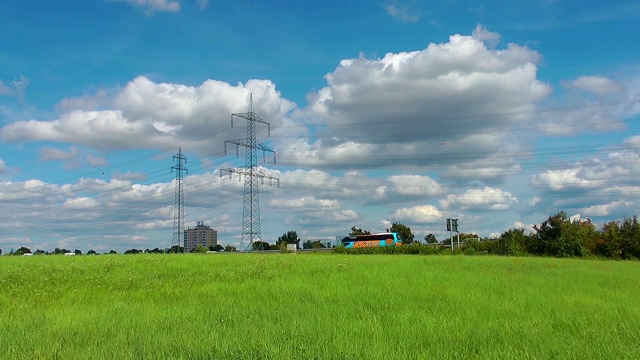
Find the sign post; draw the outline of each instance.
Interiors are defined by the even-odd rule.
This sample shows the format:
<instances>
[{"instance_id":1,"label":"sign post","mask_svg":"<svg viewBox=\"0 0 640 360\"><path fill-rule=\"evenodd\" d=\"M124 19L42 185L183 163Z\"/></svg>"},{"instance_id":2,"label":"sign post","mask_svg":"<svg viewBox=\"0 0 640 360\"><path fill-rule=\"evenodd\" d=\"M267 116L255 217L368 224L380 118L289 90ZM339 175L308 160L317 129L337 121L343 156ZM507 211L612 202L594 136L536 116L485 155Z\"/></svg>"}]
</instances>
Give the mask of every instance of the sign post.
<instances>
[{"instance_id":1,"label":"sign post","mask_svg":"<svg viewBox=\"0 0 640 360\"><path fill-rule=\"evenodd\" d=\"M447 231L451 232L450 233L451 250L453 251L453 245L452 228L452 220L451 218L447 218L446 221Z\"/></svg>"},{"instance_id":2,"label":"sign post","mask_svg":"<svg viewBox=\"0 0 640 360\"><path fill-rule=\"evenodd\" d=\"M452 233L455 232L457 233L457 246L459 249L460 245L459 235L458 228L458 219L447 218L446 221L446 230L450 232L451 250L453 251L454 246L453 243L453 237Z\"/></svg>"},{"instance_id":3,"label":"sign post","mask_svg":"<svg viewBox=\"0 0 640 360\"><path fill-rule=\"evenodd\" d=\"M456 232L457 236L457 247L460 248L459 238L458 225L458 219L452 219L452 231ZM453 239L452 240L453 242Z\"/></svg>"}]
</instances>

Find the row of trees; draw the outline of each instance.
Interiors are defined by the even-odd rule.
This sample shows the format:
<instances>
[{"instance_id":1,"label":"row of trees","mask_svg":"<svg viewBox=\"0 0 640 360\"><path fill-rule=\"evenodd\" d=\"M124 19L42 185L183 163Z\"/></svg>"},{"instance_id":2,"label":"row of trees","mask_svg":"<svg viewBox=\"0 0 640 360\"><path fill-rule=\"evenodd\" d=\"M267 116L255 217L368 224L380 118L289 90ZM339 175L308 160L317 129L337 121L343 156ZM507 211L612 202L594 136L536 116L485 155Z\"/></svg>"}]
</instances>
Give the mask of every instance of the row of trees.
<instances>
[{"instance_id":1,"label":"row of trees","mask_svg":"<svg viewBox=\"0 0 640 360\"><path fill-rule=\"evenodd\" d=\"M296 231L294 230L288 231L278 238L275 244L271 244L267 242L261 241L257 241L252 244L252 250L276 250L285 251L288 244L295 244L297 248L309 249L326 248L331 248L332 246L331 241L313 240L308 240L302 243L301 247L301 240Z\"/></svg>"},{"instance_id":2,"label":"row of trees","mask_svg":"<svg viewBox=\"0 0 640 360\"><path fill-rule=\"evenodd\" d=\"M341 247L335 250L340 253L367 254L441 254L454 253L475 254L479 252L499 255L524 256L530 255L560 257L584 257L588 256L605 257L615 259L640 259L640 223L636 216L606 223L599 229L589 221L570 221L565 212L561 211L538 224L533 226L533 230L528 233L522 228L508 230L496 238L479 239L476 234L460 234L461 247L452 250L447 246L432 246L408 243L408 246L346 249ZM450 243L451 239L447 239L441 243ZM360 232L356 227L353 232ZM458 240L454 237L453 241Z\"/></svg>"},{"instance_id":3,"label":"row of trees","mask_svg":"<svg viewBox=\"0 0 640 360\"><path fill-rule=\"evenodd\" d=\"M528 233L522 228L508 230L496 238L486 238L482 239L475 233L459 233L459 240L463 244L463 249L472 252L480 251L494 254L519 256L528 255L563 257L601 256L616 259L640 259L640 223L636 216L618 221L612 221L605 223L600 230L589 221L571 221L563 210L532 227L533 231ZM386 231L399 233L404 245L411 245L415 243L415 235L408 226L400 223L395 223ZM352 227L349 236L371 234L368 230ZM436 236L430 233L423 238L425 243L438 243ZM448 238L440 243L446 244L458 240L454 235L453 239Z\"/></svg>"},{"instance_id":4,"label":"row of trees","mask_svg":"<svg viewBox=\"0 0 640 360\"><path fill-rule=\"evenodd\" d=\"M23 246L16 250L12 249L10 250L9 255L22 255L26 254L41 255L49 255L68 254L70 253L76 255L81 255L83 251L76 249L73 251L65 249L55 248L53 252L46 251L38 249L33 253L29 248ZM97 253L93 250L89 250L88 254ZM0 255L2 254L2 250L0 248Z\"/></svg>"},{"instance_id":5,"label":"row of trees","mask_svg":"<svg viewBox=\"0 0 640 360\"><path fill-rule=\"evenodd\" d=\"M404 224L400 223L393 223L389 229L386 229L387 232L393 232L398 233L402 240L403 244L407 245L412 244L417 241L414 233L412 232L410 227ZM372 232L353 226L348 236L364 235L368 235ZM424 240L425 243L438 243L438 241L433 233L429 233L425 235ZM461 239L469 237L478 237L478 234L468 234L460 233ZM449 243L449 238L443 242Z\"/></svg>"},{"instance_id":6,"label":"row of trees","mask_svg":"<svg viewBox=\"0 0 640 360\"><path fill-rule=\"evenodd\" d=\"M544 220L541 224L534 226L534 232L528 234L522 229L510 229L502 234L495 243L494 248L486 250L497 254L508 255L523 255L527 254L560 257L581 257L590 255L601 256L616 259L640 259L640 224L637 217L625 218L621 221L611 221L604 224L600 230L589 222L573 222L569 220L566 213L562 211Z\"/></svg>"},{"instance_id":7,"label":"row of trees","mask_svg":"<svg viewBox=\"0 0 640 360\"><path fill-rule=\"evenodd\" d=\"M480 239L476 233L460 233L460 241L465 243L465 248L502 255L536 255L560 257L580 257L590 255L601 256L617 259L640 259L640 224L636 216L619 221L611 221L604 224L600 230L589 222L571 222L563 210L534 226L532 232L526 233L524 229L509 229L496 239ZM290 230L278 238L275 244L262 241L252 243L254 250L286 250L287 244L295 244L299 248L307 249L332 247L330 242L319 240L308 240L303 243L295 230ZM408 226L401 223L395 223L386 231L399 233L404 245L412 245L415 241L415 235ZM175 246L169 249L160 249L144 250L132 249L125 251L125 254L149 253L177 253L184 252L184 248ZM221 251L236 251L235 247L228 245L223 248L220 244L208 248L200 245L192 252ZM57 248L51 253L37 249L34 254L64 254L72 251ZM353 226L349 235L371 234L369 231ZM15 251L12 249L10 254L21 255L32 252L28 248L22 247ZM427 234L424 238L425 243L436 243L437 240L433 234ZM81 255L81 251L77 249L71 253ZM93 249L86 254L97 254ZM447 239L442 242L446 244L452 240ZM117 252L110 250L112 254Z\"/></svg>"},{"instance_id":8,"label":"row of trees","mask_svg":"<svg viewBox=\"0 0 640 360\"><path fill-rule=\"evenodd\" d=\"M162 249L157 247L153 249L130 249L125 251L124 254L139 254L146 253L157 254L180 253L185 253L185 247L175 245L170 248ZM198 245L190 251L193 253L205 253L209 251L214 251L218 252L223 251L236 251L235 247L230 245L224 246L218 244L207 247L203 245Z\"/></svg>"},{"instance_id":9,"label":"row of trees","mask_svg":"<svg viewBox=\"0 0 640 360\"><path fill-rule=\"evenodd\" d=\"M150 253L154 254L177 253L184 253L185 251L184 247L175 245L170 248L164 249L155 248L150 250L150 249L143 250L141 249L130 249L125 251L124 254L131 254ZM200 244L195 247L190 253L205 253L209 251L213 251L218 252L225 251L227 252L236 251L236 247L230 245L224 246L218 244L207 247Z\"/></svg>"},{"instance_id":10,"label":"row of trees","mask_svg":"<svg viewBox=\"0 0 640 360\"><path fill-rule=\"evenodd\" d=\"M303 243L295 230L290 230L278 238L275 244L271 244L263 241L257 241L252 244L252 250L286 250L287 244L295 244L297 248L309 249L330 248L334 246L330 241L322 240L308 240ZM404 243L409 244L414 242L414 235L409 227L400 223L394 223L387 231L400 233ZM160 249L157 247L153 249L130 249L125 251L124 254L154 253L184 253L184 247L174 246L167 249ZM202 245L198 245L192 252L197 253L203 253L209 251L236 251L236 248L230 245L224 247L221 245L206 247ZM56 248L52 253L38 250L33 254L64 254L70 252L69 250ZM370 234L369 231L354 227L352 227L349 235ZM27 247L22 247L16 251L11 250L10 254L21 255L32 252ZM424 239L428 242L437 242L433 234L428 234ZM77 249L73 252L78 255L83 253ZM93 250L89 250L88 254L98 254ZM112 249L109 254L118 254Z\"/></svg>"},{"instance_id":11,"label":"row of trees","mask_svg":"<svg viewBox=\"0 0 640 360\"><path fill-rule=\"evenodd\" d=\"M401 223L393 223L389 229L386 229L387 232L393 232L398 233L402 240L403 244L411 244L415 242L415 234L412 232L410 227L405 225ZM348 236L364 235L368 235L372 232L353 226ZM438 241L433 233L428 233L424 238L425 243L437 243Z\"/></svg>"},{"instance_id":12,"label":"row of trees","mask_svg":"<svg viewBox=\"0 0 640 360\"><path fill-rule=\"evenodd\" d=\"M8 255L22 255L26 254L41 255L59 255L71 253L75 255L82 255L82 251L77 249L73 251L65 249L55 248L55 250L51 252L38 249L33 253L28 247L21 247L17 250L11 249ZM159 254L170 253L184 253L184 247L173 246L173 248L161 249L157 247L153 249L130 249L125 251L124 254L130 254L153 253ZM217 244L217 245L206 247L202 245L198 245L192 252L197 253L203 253L209 251L236 251L235 247L230 245L224 246ZM98 255L98 253L92 249L85 254L90 255ZM118 254L118 252L114 250L109 251L104 254ZM2 255L2 249L0 249L0 255Z\"/></svg>"}]
</instances>

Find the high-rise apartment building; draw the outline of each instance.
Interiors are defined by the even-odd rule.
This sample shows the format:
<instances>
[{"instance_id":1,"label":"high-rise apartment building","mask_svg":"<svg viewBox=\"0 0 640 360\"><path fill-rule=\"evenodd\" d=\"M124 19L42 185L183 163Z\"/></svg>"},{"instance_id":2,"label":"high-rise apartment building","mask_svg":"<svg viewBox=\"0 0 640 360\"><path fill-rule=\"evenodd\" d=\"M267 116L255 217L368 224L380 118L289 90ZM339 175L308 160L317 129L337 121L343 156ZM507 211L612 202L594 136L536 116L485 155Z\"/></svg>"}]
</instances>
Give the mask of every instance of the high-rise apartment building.
<instances>
[{"instance_id":1,"label":"high-rise apartment building","mask_svg":"<svg viewBox=\"0 0 640 360\"><path fill-rule=\"evenodd\" d=\"M208 226L203 223L205 222L198 221L195 228L191 228L184 230L184 252L192 252L197 245L202 245L208 248L211 246L214 246L218 244L217 231Z\"/></svg>"}]
</instances>

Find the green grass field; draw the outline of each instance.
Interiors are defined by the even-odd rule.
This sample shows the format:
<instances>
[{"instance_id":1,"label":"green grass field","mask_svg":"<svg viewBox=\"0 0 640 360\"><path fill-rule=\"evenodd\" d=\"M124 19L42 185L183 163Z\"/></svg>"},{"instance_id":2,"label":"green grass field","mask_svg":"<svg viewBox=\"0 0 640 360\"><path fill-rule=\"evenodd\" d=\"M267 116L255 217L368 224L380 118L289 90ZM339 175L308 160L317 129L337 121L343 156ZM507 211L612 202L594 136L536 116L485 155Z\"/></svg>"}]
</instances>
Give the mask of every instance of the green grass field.
<instances>
[{"instance_id":1,"label":"green grass field","mask_svg":"<svg viewBox=\"0 0 640 360\"><path fill-rule=\"evenodd\" d=\"M640 359L640 262L474 256L410 256L311 254L255 254L175 255L133 255L0 257L0 359L437 359L441 358L582 359Z\"/></svg>"}]
</instances>

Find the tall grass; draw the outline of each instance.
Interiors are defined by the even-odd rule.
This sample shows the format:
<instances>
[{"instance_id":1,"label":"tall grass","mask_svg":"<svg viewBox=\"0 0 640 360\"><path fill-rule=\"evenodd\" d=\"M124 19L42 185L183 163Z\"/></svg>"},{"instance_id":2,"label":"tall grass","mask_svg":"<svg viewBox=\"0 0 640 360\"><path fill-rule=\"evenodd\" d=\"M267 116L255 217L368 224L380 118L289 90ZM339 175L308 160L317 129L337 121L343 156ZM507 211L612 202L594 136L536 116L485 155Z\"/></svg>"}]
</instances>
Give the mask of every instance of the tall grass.
<instances>
[{"instance_id":1,"label":"tall grass","mask_svg":"<svg viewBox=\"0 0 640 360\"><path fill-rule=\"evenodd\" d=\"M640 264L636 262L592 261L563 259L443 256L354 256L330 254L227 254L205 255L175 255L0 257L0 359L161 359L314 359L531 358L640 358L640 308L636 305L640 294Z\"/></svg>"}]
</instances>

